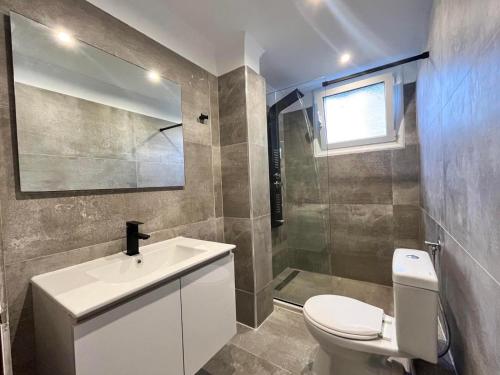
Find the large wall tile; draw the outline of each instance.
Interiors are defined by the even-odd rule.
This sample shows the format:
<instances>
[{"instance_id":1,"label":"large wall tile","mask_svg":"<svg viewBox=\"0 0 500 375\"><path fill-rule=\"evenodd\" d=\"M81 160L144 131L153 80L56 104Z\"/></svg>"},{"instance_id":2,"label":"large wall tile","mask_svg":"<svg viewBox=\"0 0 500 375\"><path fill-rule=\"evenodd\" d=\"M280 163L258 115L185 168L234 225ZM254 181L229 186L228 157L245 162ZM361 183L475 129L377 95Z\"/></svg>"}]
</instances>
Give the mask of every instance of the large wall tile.
<instances>
[{"instance_id":1,"label":"large wall tile","mask_svg":"<svg viewBox=\"0 0 500 375\"><path fill-rule=\"evenodd\" d=\"M212 149L213 178L214 190L214 195L215 203L214 201L215 209L215 217L223 217L223 201L222 178L222 173L221 166L222 162L221 159L221 151L220 147L213 146Z\"/></svg>"},{"instance_id":2,"label":"large wall tile","mask_svg":"<svg viewBox=\"0 0 500 375\"><path fill-rule=\"evenodd\" d=\"M284 188L283 191L286 202L299 204L316 203L328 203L329 198L328 194L328 158L318 158L314 157L312 144L308 142L306 137L308 124L302 110L282 114L284 115L280 123L280 135L284 140L282 143L282 179ZM308 108L307 113L308 117L312 120L312 108Z\"/></svg>"},{"instance_id":3,"label":"large wall tile","mask_svg":"<svg viewBox=\"0 0 500 375\"><path fill-rule=\"evenodd\" d=\"M272 281L272 253L271 224L270 214L252 220L252 240L254 259L255 285L255 291L260 291Z\"/></svg>"},{"instance_id":4,"label":"large wall tile","mask_svg":"<svg viewBox=\"0 0 500 375\"><path fill-rule=\"evenodd\" d=\"M404 149L393 150L391 155L392 169L393 171L392 184L393 204L411 204L418 205L420 202L419 162L418 145L407 145Z\"/></svg>"},{"instance_id":5,"label":"large wall tile","mask_svg":"<svg viewBox=\"0 0 500 375\"><path fill-rule=\"evenodd\" d=\"M445 106L461 82L470 71L474 63L474 57L478 51L478 45L480 45L476 39L479 36L474 32L472 23L478 21L473 19L474 15L471 11L470 3L466 0L450 1L452 0L444 0L440 3L442 20L440 25L441 27L442 38L440 47L442 59L439 69L439 78L441 82L442 90L442 104Z\"/></svg>"},{"instance_id":6,"label":"large wall tile","mask_svg":"<svg viewBox=\"0 0 500 375\"><path fill-rule=\"evenodd\" d=\"M289 263L289 267L316 273L326 274L330 275L332 273L331 264L331 254L328 250L318 251L314 251L310 249L293 248L289 246L288 249Z\"/></svg>"},{"instance_id":7,"label":"large wall tile","mask_svg":"<svg viewBox=\"0 0 500 375\"><path fill-rule=\"evenodd\" d=\"M466 375L482 375L498 373L500 368L500 351L498 338L500 327L498 311L500 290L500 230L498 224L500 208L500 167L498 154L500 134L500 110L496 99L499 84L498 63L500 56L500 9L496 0L485 0L480 2L443 0L435 3L429 45L432 60L421 64L417 86L420 142L423 219L423 238L430 241L444 240L442 252L438 256L437 268L445 309L451 326L452 352L458 373Z\"/></svg>"},{"instance_id":8,"label":"large wall tile","mask_svg":"<svg viewBox=\"0 0 500 375\"><path fill-rule=\"evenodd\" d=\"M236 315L237 321L246 325L250 327L256 327L256 318L255 314L256 308L255 294L248 292L242 290L236 289Z\"/></svg>"},{"instance_id":9,"label":"large wall tile","mask_svg":"<svg viewBox=\"0 0 500 375\"><path fill-rule=\"evenodd\" d=\"M212 145L212 141L210 111L210 93L208 79L208 72L204 72L196 76L191 77L188 85L182 87L182 110L183 114L182 118L184 137L187 142L197 143L207 145ZM204 125L197 120L201 113L209 115L209 118Z\"/></svg>"},{"instance_id":10,"label":"large wall tile","mask_svg":"<svg viewBox=\"0 0 500 375\"><path fill-rule=\"evenodd\" d=\"M260 326L264 322L266 318L270 316L274 309L273 298L273 284L269 283L267 286L257 293L256 298L256 326Z\"/></svg>"},{"instance_id":11,"label":"large wall tile","mask_svg":"<svg viewBox=\"0 0 500 375\"><path fill-rule=\"evenodd\" d=\"M396 205L393 207L394 223L394 236L395 244L402 247L405 244L413 244L412 248L420 248L420 238L421 210L419 206L405 205Z\"/></svg>"},{"instance_id":12,"label":"large wall tile","mask_svg":"<svg viewBox=\"0 0 500 375\"><path fill-rule=\"evenodd\" d=\"M249 158L251 198L251 211L252 217L258 217L270 214L269 179L269 166L267 145L266 147L254 144L249 144Z\"/></svg>"},{"instance_id":13,"label":"large wall tile","mask_svg":"<svg viewBox=\"0 0 500 375\"><path fill-rule=\"evenodd\" d=\"M330 215L332 250L332 270L335 275L385 284L390 284L391 275L390 262L394 250L393 205L331 205Z\"/></svg>"},{"instance_id":14,"label":"large wall tile","mask_svg":"<svg viewBox=\"0 0 500 375\"><path fill-rule=\"evenodd\" d=\"M255 285L253 245L252 220L248 219L245 219L226 217L224 219L224 234L225 242L236 245L236 249L234 250L235 258L235 276L236 288L242 290L249 292L255 292Z\"/></svg>"},{"instance_id":15,"label":"large wall tile","mask_svg":"<svg viewBox=\"0 0 500 375\"><path fill-rule=\"evenodd\" d=\"M445 160L445 193L446 209L443 223L463 246L496 277L500 279L500 252L495 249L500 249L500 229L497 222L500 211L500 192L498 188L500 181L500 153L497 140L500 139L500 110L492 98L500 82L496 64L500 56L500 43L496 39L477 61L477 65L473 73L466 77L446 106L443 110L443 136Z\"/></svg>"},{"instance_id":16,"label":"large wall tile","mask_svg":"<svg viewBox=\"0 0 500 375\"><path fill-rule=\"evenodd\" d=\"M418 138L416 111L417 110L416 101L416 83L413 83L404 85L403 91L404 99L404 112L405 134L405 143L407 146L417 144L419 143Z\"/></svg>"},{"instance_id":17,"label":"large wall tile","mask_svg":"<svg viewBox=\"0 0 500 375\"><path fill-rule=\"evenodd\" d=\"M246 104L248 128L248 142L267 148L268 146L267 137L266 104L266 84L265 79L250 68L246 66Z\"/></svg>"},{"instance_id":18,"label":"large wall tile","mask_svg":"<svg viewBox=\"0 0 500 375\"><path fill-rule=\"evenodd\" d=\"M220 142L221 146L224 146L247 142L248 136L246 106L246 75L245 73L246 67L241 67L218 78L219 91L219 112Z\"/></svg>"},{"instance_id":19,"label":"large wall tile","mask_svg":"<svg viewBox=\"0 0 500 375\"><path fill-rule=\"evenodd\" d=\"M380 151L374 152L329 157L329 170L330 202L334 204L392 204L392 182L391 151Z\"/></svg>"},{"instance_id":20,"label":"large wall tile","mask_svg":"<svg viewBox=\"0 0 500 375\"><path fill-rule=\"evenodd\" d=\"M283 224L283 226L272 228L271 232L272 242L272 256L273 278L280 274L282 272L289 266L288 253L288 246L286 234L286 230L287 226Z\"/></svg>"},{"instance_id":21,"label":"large wall tile","mask_svg":"<svg viewBox=\"0 0 500 375\"><path fill-rule=\"evenodd\" d=\"M498 313L496 302L500 299L500 283L487 274L482 269L449 234L445 233L443 252L441 256L441 269L444 282L442 293L444 297L446 311L452 331L452 350L458 372L462 374L494 374L500 372L500 352L498 352L498 332L500 319ZM496 301L492 303L485 303L485 301Z\"/></svg>"},{"instance_id":22,"label":"large wall tile","mask_svg":"<svg viewBox=\"0 0 500 375\"><path fill-rule=\"evenodd\" d=\"M422 205L432 216L438 220L442 220L444 208L444 174L443 159L442 134L441 113L433 119L419 119L420 158L420 163L421 199Z\"/></svg>"},{"instance_id":23,"label":"large wall tile","mask_svg":"<svg viewBox=\"0 0 500 375\"><path fill-rule=\"evenodd\" d=\"M315 252L322 252L326 251L329 243L329 209L328 205L320 204L309 204L299 205L287 204L287 227L288 235L287 240L289 248L303 249Z\"/></svg>"},{"instance_id":24,"label":"large wall tile","mask_svg":"<svg viewBox=\"0 0 500 375\"><path fill-rule=\"evenodd\" d=\"M224 218L222 217L218 217L220 218L216 218L216 241L224 243L225 242L224 229Z\"/></svg>"},{"instance_id":25,"label":"large wall tile","mask_svg":"<svg viewBox=\"0 0 500 375\"><path fill-rule=\"evenodd\" d=\"M218 84L218 78L210 74L208 79L209 85L210 107L209 119L211 127L212 141L212 146L220 146L220 134L219 111Z\"/></svg>"},{"instance_id":26,"label":"large wall tile","mask_svg":"<svg viewBox=\"0 0 500 375\"><path fill-rule=\"evenodd\" d=\"M221 166L222 172L223 204L223 208L224 216L246 218L250 217L250 194L249 165L248 144L243 143L221 147L221 156L222 162Z\"/></svg>"},{"instance_id":27,"label":"large wall tile","mask_svg":"<svg viewBox=\"0 0 500 375\"><path fill-rule=\"evenodd\" d=\"M359 252L362 253L375 253L379 255L392 255L392 249L386 245L392 244L393 232L393 205L332 205L330 214L332 238L334 246L334 252L343 253Z\"/></svg>"},{"instance_id":28,"label":"large wall tile","mask_svg":"<svg viewBox=\"0 0 500 375\"><path fill-rule=\"evenodd\" d=\"M375 254L365 253L352 254L346 253L339 253L333 252L331 256L331 263L332 271L335 276L345 277L345 278L370 282L389 286L392 285L392 271L391 267L392 263L392 256L379 256Z\"/></svg>"}]
</instances>

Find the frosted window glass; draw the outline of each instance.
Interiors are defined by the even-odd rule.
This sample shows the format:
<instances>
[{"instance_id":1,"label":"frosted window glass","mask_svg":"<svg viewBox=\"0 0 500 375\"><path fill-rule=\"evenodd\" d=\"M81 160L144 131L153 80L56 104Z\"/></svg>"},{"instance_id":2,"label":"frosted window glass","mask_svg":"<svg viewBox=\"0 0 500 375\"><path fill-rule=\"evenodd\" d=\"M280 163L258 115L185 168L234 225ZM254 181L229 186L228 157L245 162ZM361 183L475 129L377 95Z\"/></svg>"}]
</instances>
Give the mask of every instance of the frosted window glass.
<instances>
[{"instance_id":1,"label":"frosted window glass","mask_svg":"<svg viewBox=\"0 0 500 375\"><path fill-rule=\"evenodd\" d=\"M324 105L327 133L328 144L332 144L344 142L381 137L387 136L385 89L385 84L383 82L328 96L324 98Z\"/></svg>"}]
</instances>

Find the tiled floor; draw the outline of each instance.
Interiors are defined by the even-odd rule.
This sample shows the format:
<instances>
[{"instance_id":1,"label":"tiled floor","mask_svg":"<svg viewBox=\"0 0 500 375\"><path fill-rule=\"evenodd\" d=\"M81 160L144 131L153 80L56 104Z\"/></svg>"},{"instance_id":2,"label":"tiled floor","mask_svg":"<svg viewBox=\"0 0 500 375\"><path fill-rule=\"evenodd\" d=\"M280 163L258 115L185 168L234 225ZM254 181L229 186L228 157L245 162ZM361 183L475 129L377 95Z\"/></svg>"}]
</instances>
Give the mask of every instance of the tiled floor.
<instances>
[{"instance_id":1,"label":"tiled floor","mask_svg":"<svg viewBox=\"0 0 500 375\"><path fill-rule=\"evenodd\" d=\"M393 315L393 302L392 287L378 284L323 274L304 271L302 270L281 289L277 290L285 279L298 270L288 268L275 278L274 283L275 288L274 293L275 298L296 304L303 305L310 297L321 294L333 294L347 296L380 307L389 315Z\"/></svg>"},{"instance_id":2,"label":"tiled floor","mask_svg":"<svg viewBox=\"0 0 500 375\"><path fill-rule=\"evenodd\" d=\"M196 375L289 375L294 374L299 375L313 375L311 368L318 346L307 330L303 321L302 315L276 306L274 311L271 315L259 328L254 330L239 324L237 335L214 357ZM417 363L418 375L452 375L453 373L425 363Z\"/></svg>"}]
</instances>

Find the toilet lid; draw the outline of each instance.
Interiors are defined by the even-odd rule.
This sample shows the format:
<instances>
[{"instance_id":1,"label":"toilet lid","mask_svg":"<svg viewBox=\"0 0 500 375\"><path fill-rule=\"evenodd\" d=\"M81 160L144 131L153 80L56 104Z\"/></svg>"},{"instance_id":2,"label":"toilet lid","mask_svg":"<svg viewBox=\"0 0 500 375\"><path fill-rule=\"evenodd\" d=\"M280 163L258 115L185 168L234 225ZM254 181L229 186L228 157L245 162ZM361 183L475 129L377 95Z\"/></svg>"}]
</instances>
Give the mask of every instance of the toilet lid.
<instances>
[{"instance_id":1,"label":"toilet lid","mask_svg":"<svg viewBox=\"0 0 500 375\"><path fill-rule=\"evenodd\" d=\"M364 340L377 338L382 331L384 312L382 309L354 299L342 296L334 295L319 295L311 298L306 302L303 308L304 312L309 319L321 328L322 327L334 334L347 338Z\"/></svg>"}]
</instances>

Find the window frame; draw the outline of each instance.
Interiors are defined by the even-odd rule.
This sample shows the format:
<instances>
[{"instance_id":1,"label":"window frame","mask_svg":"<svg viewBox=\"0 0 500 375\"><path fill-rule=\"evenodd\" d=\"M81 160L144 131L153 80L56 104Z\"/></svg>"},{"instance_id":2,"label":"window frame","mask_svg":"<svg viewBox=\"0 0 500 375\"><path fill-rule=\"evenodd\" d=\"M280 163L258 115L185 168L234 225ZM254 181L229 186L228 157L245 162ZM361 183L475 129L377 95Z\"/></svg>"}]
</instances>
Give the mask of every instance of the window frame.
<instances>
[{"instance_id":1,"label":"window frame","mask_svg":"<svg viewBox=\"0 0 500 375\"><path fill-rule=\"evenodd\" d=\"M383 74L364 79L357 80L353 82L341 84L325 89L317 90L314 95L315 99L317 121L319 132L319 149L318 156L332 149L332 153L350 153L364 151L368 151L373 148L377 149L386 148L401 147L398 141L398 133L395 128L394 95L394 77L392 73L385 73ZM382 137L374 137L327 144L327 127L324 109L324 99L330 96L374 85L384 82L385 98L386 124L386 135ZM400 127L400 132L404 131L404 127Z\"/></svg>"}]
</instances>

